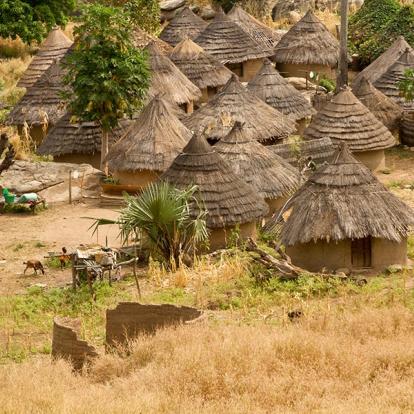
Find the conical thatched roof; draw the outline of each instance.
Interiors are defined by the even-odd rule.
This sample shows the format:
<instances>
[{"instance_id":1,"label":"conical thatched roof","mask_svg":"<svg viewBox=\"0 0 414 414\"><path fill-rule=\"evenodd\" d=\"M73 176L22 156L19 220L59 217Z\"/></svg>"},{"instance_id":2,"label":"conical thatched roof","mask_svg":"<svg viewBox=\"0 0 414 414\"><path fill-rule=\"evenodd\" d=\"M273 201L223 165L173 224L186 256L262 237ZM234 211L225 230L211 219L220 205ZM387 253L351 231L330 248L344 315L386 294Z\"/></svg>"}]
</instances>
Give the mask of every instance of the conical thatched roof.
<instances>
[{"instance_id":1,"label":"conical thatched roof","mask_svg":"<svg viewBox=\"0 0 414 414\"><path fill-rule=\"evenodd\" d=\"M59 27L55 27L51 31L39 49L25 72L19 81L16 87L23 87L28 88L34 85L34 84L53 63L63 57L67 51L71 46L73 42L67 37Z\"/></svg>"},{"instance_id":2,"label":"conical thatched roof","mask_svg":"<svg viewBox=\"0 0 414 414\"><path fill-rule=\"evenodd\" d=\"M170 56L170 58L173 62L187 77L191 81L198 87L202 89L209 87L217 87L222 86L227 83L227 82L232 75L232 72L228 69L219 61L214 57L205 52L201 47L196 44L190 39L187 39L180 42L174 49Z\"/></svg>"},{"instance_id":3,"label":"conical thatched roof","mask_svg":"<svg viewBox=\"0 0 414 414\"><path fill-rule=\"evenodd\" d=\"M266 199L274 199L287 195L298 188L300 178L298 170L291 166L290 164L274 153L267 147L248 137L245 130L240 122L236 122L230 134L222 139L214 148L223 158L231 168L236 175L252 186Z\"/></svg>"},{"instance_id":4,"label":"conical thatched roof","mask_svg":"<svg viewBox=\"0 0 414 414\"><path fill-rule=\"evenodd\" d=\"M197 185L203 206L208 211L207 218L207 228L219 228L253 222L267 214L269 208L260 195L249 185L236 176L228 165L213 149L202 135L196 134L185 147L182 152L174 161L168 170L160 178L179 188L186 188L190 185ZM197 215L198 211L194 209L193 214Z\"/></svg>"},{"instance_id":5,"label":"conical thatched roof","mask_svg":"<svg viewBox=\"0 0 414 414\"><path fill-rule=\"evenodd\" d=\"M28 89L26 93L12 110L7 119L7 123L13 125L23 125L26 121L29 126L34 126L48 124L55 124L65 113L65 103L60 94L65 88L63 81L64 71L60 64L60 60L50 66L49 68L33 86Z\"/></svg>"},{"instance_id":6,"label":"conical thatched roof","mask_svg":"<svg viewBox=\"0 0 414 414\"><path fill-rule=\"evenodd\" d=\"M339 57L339 42L329 31L325 25L316 17L313 11L309 10L301 20L293 26L282 38L276 46L274 58L276 62L281 63L306 65L315 64L324 65L332 67L337 65Z\"/></svg>"},{"instance_id":7,"label":"conical thatched roof","mask_svg":"<svg viewBox=\"0 0 414 414\"><path fill-rule=\"evenodd\" d=\"M239 63L255 59L271 56L273 51L265 48L254 40L251 36L233 21L228 18L221 10L207 27L194 41L199 45L208 53L214 56L224 64L231 63Z\"/></svg>"},{"instance_id":8,"label":"conical thatched roof","mask_svg":"<svg viewBox=\"0 0 414 414\"><path fill-rule=\"evenodd\" d=\"M358 99L391 131L397 128L402 117L402 110L399 105L385 95L373 86L372 83L363 77L356 87L353 87L353 92Z\"/></svg>"},{"instance_id":9,"label":"conical thatched roof","mask_svg":"<svg viewBox=\"0 0 414 414\"><path fill-rule=\"evenodd\" d=\"M405 72L409 69L414 69L414 55L408 48L397 61L388 68L386 72L374 82L374 86L384 94L405 109L412 109L414 106L414 102L407 102L404 97L400 95L398 84L398 82L404 78Z\"/></svg>"},{"instance_id":10,"label":"conical thatched roof","mask_svg":"<svg viewBox=\"0 0 414 414\"><path fill-rule=\"evenodd\" d=\"M188 128L194 131L198 131L202 128L207 127L205 133L208 138L213 141L219 140L228 134L231 130L235 121L243 122L248 136L263 143L271 143L281 139L286 138L295 131L295 123L290 119L265 103L259 98L244 88L235 74L230 79L220 92L211 99L207 104L200 108L183 121Z\"/></svg>"},{"instance_id":11,"label":"conical thatched roof","mask_svg":"<svg viewBox=\"0 0 414 414\"><path fill-rule=\"evenodd\" d=\"M322 108L313 119L309 126L304 130L304 136L307 140L329 137L337 145L344 142L348 145L350 150L354 152L359 152L385 149L395 145L395 140L390 132L355 96L348 87L335 95L333 99Z\"/></svg>"},{"instance_id":12,"label":"conical thatched roof","mask_svg":"<svg viewBox=\"0 0 414 414\"><path fill-rule=\"evenodd\" d=\"M363 76L372 83L374 84L376 80L382 76L389 68L392 65L399 59L404 52L408 49L412 52L410 45L406 42L403 36L399 36L397 40L391 45L387 51L386 51L356 76L352 83L353 88L358 87L359 82L362 80Z\"/></svg>"},{"instance_id":13,"label":"conical thatched roof","mask_svg":"<svg viewBox=\"0 0 414 414\"><path fill-rule=\"evenodd\" d=\"M161 52L165 54L169 54L173 49L169 44L158 38L149 34L140 28L136 26L133 31L132 38L133 43L136 48L143 49L148 46L149 43L154 42L156 43Z\"/></svg>"},{"instance_id":14,"label":"conical thatched roof","mask_svg":"<svg viewBox=\"0 0 414 414\"><path fill-rule=\"evenodd\" d=\"M260 44L262 44L264 48L273 50L278 42L279 42L282 36L274 30L258 20L253 16L248 13L241 7L236 3L227 15L230 19L237 23L245 32L249 33L252 38L256 40Z\"/></svg>"},{"instance_id":15,"label":"conical thatched roof","mask_svg":"<svg viewBox=\"0 0 414 414\"><path fill-rule=\"evenodd\" d=\"M196 101L201 97L201 90L191 82L174 64L167 56L163 55L161 51L155 42L151 42L145 49L149 54L149 59L151 71L151 82L148 94L152 98L159 94L163 94L174 103L180 105Z\"/></svg>"},{"instance_id":16,"label":"conical thatched roof","mask_svg":"<svg viewBox=\"0 0 414 414\"><path fill-rule=\"evenodd\" d=\"M81 154L92 155L101 152L102 129L96 122L83 122L71 123L71 113L66 113L51 129L37 150L38 155L51 155L56 157L64 155L75 154ZM125 132L128 126L133 121L129 120L122 120L120 126L113 131L109 136L109 143L111 147Z\"/></svg>"},{"instance_id":17,"label":"conical thatched roof","mask_svg":"<svg viewBox=\"0 0 414 414\"><path fill-rule=\"evenodd\" d=\"M345 144L341 145L331 164L321 167L298 191L289 202L285 209L291 213L283 227L281 237L283 243L287 246L321 240L328 241L336 241L369 237L379 238L397 242L401 242L407 235L409 228L414 222L414 212L406 205L383 186L367 168L353 157Z\"/></svg>"},{"instance_id":18,"label":"conical thatched roof","mask_svg":"<svg viewBox=\"0 0 414 414\"><path fill-rule=\"evenodd\" d=\"M207 27L207 23L193 12L187 5L178 13L176 15L163 30L160 35L160 39L175 47L180 41L181 41L187 38L194 39Z\"/></svg>"},{"instance_id":19,"label":"conical thatched roof","mask_svg":"<svg viewBox=\"0 0 414 414\"><path fill-rule=\"evenodd\" d=\"M249 83L247 88L269 105L296 121L297 120L309 117L315 113L315 111L312 106L304 96L297 90L284 78L279 74L270 61L266 59L262 68Z\"/></svg>"},{"instance_id":20,"label":"conical thatched roof","mask_svg":"<svg viewBox=\"0 0 414 414\"><path fill-rule=\"evenodd\" d=\"M111 171L127 171L131 172L140 170L165 171L191 138L192 134L177 118L177 110L172 107L170 103L160 96L156 96L144 109L125 135L111 148L107 157L109 167Z\"/></svg>"}]
</instances>

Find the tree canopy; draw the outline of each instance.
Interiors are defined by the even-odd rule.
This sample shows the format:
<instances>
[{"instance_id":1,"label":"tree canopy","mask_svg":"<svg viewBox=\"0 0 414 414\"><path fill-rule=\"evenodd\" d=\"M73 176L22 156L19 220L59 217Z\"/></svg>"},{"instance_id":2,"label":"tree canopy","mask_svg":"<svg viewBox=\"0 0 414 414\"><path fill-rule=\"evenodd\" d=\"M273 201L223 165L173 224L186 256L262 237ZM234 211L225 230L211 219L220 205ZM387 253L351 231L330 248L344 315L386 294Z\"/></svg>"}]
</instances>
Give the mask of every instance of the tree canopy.
<instances>
[{"instance_id":1,"label":"tree canopy","mask_svg":"<svg viewBox=\"0 0 414 414\"><path fill-rule=\"evenodd\" d=\"M31 43L34 41L41 42L53 26L58 25L65 25L71 12L76 8L76 0L0 0L0 36L5 38L10 37L14 39L18 36L26 43Z\"/></svg>"}]
</instances>

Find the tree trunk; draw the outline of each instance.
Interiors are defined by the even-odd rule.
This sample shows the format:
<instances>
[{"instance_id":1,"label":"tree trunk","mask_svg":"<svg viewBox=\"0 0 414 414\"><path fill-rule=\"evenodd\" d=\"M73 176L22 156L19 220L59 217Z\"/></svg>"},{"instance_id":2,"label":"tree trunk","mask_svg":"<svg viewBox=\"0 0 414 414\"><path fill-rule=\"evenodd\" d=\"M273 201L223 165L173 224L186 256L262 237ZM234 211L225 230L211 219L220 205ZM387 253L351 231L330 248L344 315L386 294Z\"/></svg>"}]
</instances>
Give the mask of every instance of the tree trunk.
<instances>
[{"instance_id":1,"label":"tree trunk","mask_svg":"<svg viewBox=\"0 0 414 414\"><path fill-rule=\"evenodd\" d=\"M340 54L339 58L338 71L337 84L336 91L339 92L341 88L348 84L348 53L347 49L348 27L348 0L341 0L341 16L340 39Z\"/></svg>"},{"instance_id":2,"label":"tree trunk","mask_svg":"<svg viewBox=\"0 0 414 414\"><path fill-rule=\"evenodd\" d=\"M101 169L107 176L109 173L108 164L107 160L107 156L109 151L109 141L108 137L109 135L108 131L104 130L102 132L101 159Z\"/></svg>"}]
</instances>

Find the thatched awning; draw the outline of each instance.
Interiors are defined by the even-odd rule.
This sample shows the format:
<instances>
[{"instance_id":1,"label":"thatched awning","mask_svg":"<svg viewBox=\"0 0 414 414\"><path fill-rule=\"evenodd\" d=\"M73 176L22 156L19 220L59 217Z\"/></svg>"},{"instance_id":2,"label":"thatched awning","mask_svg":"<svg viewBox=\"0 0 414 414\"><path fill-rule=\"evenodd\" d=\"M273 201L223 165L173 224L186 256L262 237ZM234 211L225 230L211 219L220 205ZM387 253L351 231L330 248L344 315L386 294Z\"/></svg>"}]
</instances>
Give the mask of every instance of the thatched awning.
<instances>
[{"instance_id":1,"label":"thatched awning","mask_svg":"<svg viewBox=\"0 0 414 414\"><path fill-rule=\"evenodd\" d=\"M235 74L230 79L220 92L216 95L205 105L200 108L183 121L188 128L196 132L206 128L205 133L208 139L212 141L217 141L230 133L235 121L239 121L243 123L246 130L246 134L251 138L263 143L272 143L285 138L294 133L296 129L295 123L289 118L265 103L259 98L244 88Z\"/></svg>"},{"instance_id":2,"label":"thatched awning","mask_svg":"<svg viewBox=\"0 0 414 414\"><path fill-rule=\"evenodd\" d=\"M65 108L66 104L64 100L61 96L62 92L68 88L63 85L64 70L61 66L61 59L51 65L49 68L33 86L28 89L26 93L8 115L7 120L8 124L20 126L26 123L30 126L37 126L51 124L55 124L66 112Z\"/></svg>"},{"instance_id":3,"label":"thatched awning","mask_svg":"<svg viewBox=\"0 0 414 414\"><path fill-rule=\"evenodd\" d=\"M161 96L156 96L144 109L125 134L110 150L107 157L109 167L111 171L122 171L131 172L143 170L147 170L159 172L165 171L191 138L192 134L177 118L177 109Z\"/></svg>"},{"instance_id":4,"label":"thatched awning","mask_svg":"<svg viewBox=\"0 0 414 414\"><path fill-rule=\"evenodd\" d=\"M154 42L156 43L161 52L165 54L169 54L173 49L169 44L158 38L154 36L149 34L140 28L139 27L135 27L132 34L132 42L136 48L143 49L148 46L149 43Z\"/></svg>"},{"instance_id":5,"label":"thatched awning","mask_svg":"<svg viewBox=\"0 0 414 414\"><path fill-rule=\"evenodd\" d=\"M298 191L293 197L285 208L289 216L282 229L281 238L283 243L288 246L304 243L322 241L333 242L349 239L372 237L398 242L403 241L407 236L410 226L414 224L414 212L406 205L383 186L367 168L353 157L345 144L341 145L331 164L320 167Z\"/></svg>"},{"instance_id":6,"label":"thatched awning","mask_svg":"<svg viewBox=\"0 0 414 414\"><path fill-rule=\"evenodd\" d=\"M408 69L414 69L414 53L409 49L406 50L394 64L393 64L373 83L375 87L385 95L390 98L401 107L408 110L414 108L414 102L409 102L402 96L401 96L398 84L404 77L405 73Z\"/></svg>"},{"instance_id":7,"label":"thatched awning","mask_svg":"<svg viewBox=\"0 0 414 414\"><path fill-rule=\"evenodd\" d=\"M389 98L373 86L372 83L363 77L357 85L353 87L353 91L356 96L386 127L392 131L398 128L402 115L402 110L398 104Z\"/></svg>"},{"instance_id":8,"label":"thatched awning","mask_svg":"<svg viewBox=\"0 0 414 414\"><path fill-rule=\"evenodd\" d=\"M258 43L246 32L238 25L227 17L221 10L207 27L194 41L199 45L208 53L214 56L224 64L233 63L240 63L251 60L267 57L273 55L273 50L264 47Z\"/></svg>"},{"instance_id":9,"label":"thatched awning","mask_svg":"<svg viewBox=\"0 0 414 414\"><path fill-rule=\"evenodd\" d=\"M230 134L222 139L214 147L215 151L226 161L236 175L252 186L266 199L274 199L288 195L293 192L298 188L300 179L299 171L269 149L247 135L241 122L236 122Z\"/></svg>"},{"instance_id":10,"label":"thatched awning","mask_svg":"<svg viewBox=\"0 0 414 414\"><path fill-rule=\"evenodd\" d=\"M410 46L405 40L403 36L399 36L395 42L382 54L374 61L356 76L352 83L352 87L357 88L359 83L362 79L364 77L372 83L374 84L376 80L382 76L394 63L398 61L402 54L408 49L413 52Z\"/></svg>"},{"instance_id":11,"label":"thatched awning","mask_svg":"<svg viewBox=\"0 0 414 414\"><path fill-rule=\"evenodd\" d=\"M160 39L174 47L181 41L187 38L194 39L207 27L207 23L193 12L187 5L173 18L163 30L160 35Z\"/></svg>"},{"instance_id":12,"label":"thatched awning","mask_svg":"<svg viewBox=\"0 0 414 414\"><path fill-rule=\"evenodd\" d=\"M282 38L276 46L274 58L277 63L304 65L310 65L315 64L333 67L337 66L339 55L339 42L329 31L325 25L316 17L312 10L309 10L301 20L293 26Z\"/></svg>"},{"instance_id":13,"label":"thatched awning","mask_svg":"<svg viewBox=\"0 0 414 414\"><path fill-rule=\"evenodd\" d=\"M207 227L213 229L253 222L265 216L268 211L268 207L261 196L249 185L239 178L225 161L218 155L201 134L196 134L187 145L165 173L161 176L161 180L167 181L178 188L186 188L191 185L197 185L202 206L208 211L207 218ZM197 206L193 206L192 214L197 215L199 211Z\"/></svg>"},{"instance_id":14,"label":"thatched awning","mask_svg":"<svg viewBox=\"0 0 414 414\"><path fill-rule=\"evenodd\" d=\"M201 47L196 44L190 39L185 39L177 45L169 56L172 61L187 77L191 81L198 87L202 89L209 87L217 87L225 85L232 75L232 72L227 68L218 60L204 51Z\"/></svg>"},{"instance_id":15,"label":"thatched awning","mask_svg":"<svg viewBox=\"0 0 414 414\"><path fill-rule=\"evenodd\" d=\"M296 121L302 119L309 117L316 113L309 101L284 78L279 74L270 61L266 59L262 68L250 82L246 88L256 95L269 105Z\"/></svg>"},{"instance_id":16,"label":"thatched awning","mask_svg":"<svg viewBox=\"0 0 414 414\"><path fill-rule=\"evenodd\" d=\"M265 49L269 49L274 50L275 47L280 40L282 36L273 29L258 20L253 16L248 13L241 7L236 3L227 15L230 19L237 23L245 32L249 33L252 38L256 40L260 44L262 44Z\"/></svg>"},{"instance_id":17,"label":"thatched awning","mask_svg":"<svg viewBox=\"0 0 414 414\"><path fill-rule=\"evenodd\" d=\"M304 131L304 138L308 140L317 139L325 137L329 137L335 145L346 143L351 151L355 152L359 152L379 150L389 148L396 144L395 139L390 132L355 96L347 86L341 91L315 115L310 124Z\"/></svg>"},{"instance_id":18,"label":"thatched awning","mask_svg":"<svg viewBox=\"0 0 414 414\"><path fill-rule=\"evenodd\" d=\"M163 54L155 42L151 42L145 49L149 54L149 59L151 71L151 82L148 94L150 98L152 98L159 94L163 94L174 103L178 105L187 104L198 100L202 96L200 89L189 80L174 64L168 57Z\"/></svg>"},{"instance_id":19,"label":"thatched awning","mask_svg":"<svg viewBox=\"0 0 414 414\"><path fill-rule=\"evenodd\" d=\"M34 85L34 84L54 62L62 58L73 43L63 32L59 27L55 27L50 32L45 40L42 44L18 83L16 87L28 88Z\"/></svg>"}]
</instances>

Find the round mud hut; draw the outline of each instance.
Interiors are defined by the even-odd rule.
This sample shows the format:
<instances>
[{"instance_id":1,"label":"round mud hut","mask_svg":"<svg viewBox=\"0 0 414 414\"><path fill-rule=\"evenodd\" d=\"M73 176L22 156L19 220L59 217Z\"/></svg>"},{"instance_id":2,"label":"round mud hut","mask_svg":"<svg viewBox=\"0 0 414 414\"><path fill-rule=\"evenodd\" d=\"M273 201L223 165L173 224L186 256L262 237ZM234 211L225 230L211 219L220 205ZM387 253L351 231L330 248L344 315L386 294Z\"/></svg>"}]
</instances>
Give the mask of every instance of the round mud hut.
<instances>
[{"instance_id":1,"label":"round mud hut","mask_svg":"<svg viewBox=\"0 0 414 414\"><path fill-rule=\"evenodd\" d=\"M282 38L276 46L274 58L277 64L277 68L282 75L286 77L296 77L309 78L309 73L314 72L332 79L336 79L336 69L339 57L339 42L329 31L325 25L316 17L312 10L309 10L302 19L291 28Z\"/></svg>"},{"instance_id":2,"label":"round mud hut","mask_svg":"<svg viewBox=\"0 0 414 414\"><path fill-rule=\"evenodd\" d=\"M248 13L241 7L236 3L231 10L227 13L227 17L236 23L265 49L274 50L276 45L280 41L282 36L274 30L265 24L256 19L256 18Z\"/></svg>"},{"instance_id":3,"label":"round mud hut","mask_svg":"<svg viewBox=\"0 0 414 414\"><path fill-rule=\"evenodd\" d=\"M160 39L154 36L149 34L140 28L139 27L135 27L132 34L132 41L134 46L139 49L143 49L147 47L151 42L155 42L161 52L167 55L172 52L173 48L172 46Z\"/></svg>"},{"instance_id":4,"label":"round mud hut","mask_svg":"<svg viewBox=\"0 0 414 414\"><path fill-rule=\"evenodd\" d=\"M187 78L201 90L202 94L200 103L205 103L215 96L218 90L225 85L232 75L232 72L228 69L219 61L214 57L205 52L204 50L190 39L185 39L178 44L169 56L172 61L184 74Z\"/></svg>"},{"instance_id":5,"label":"round mud hut","mask_svg":"<svg viewBox=\"0 0 414 414\"><path fill-rule=\"evenodd\" d=\"M310 117L316 113L309 101L284 78L279 74L270 61L266 59L263 66L253 79L248 84L247 89L253 93L269 105L290 118L297 123L297 134L302 135L303 131L310 120Z\"/></svg>"},{"instance_id":6,"label":"round mud hut","mask_svg":"<svg viewBox=\"0 0 414 414\"><path fill-rule=\"evenodd\" d=\"M379 120L394 134L398 134L400 122L402 117L402 110L398 104L374 87L371 82L364 77L360 81L357 85L353 87L353 92L355 95L375 116Z\"/></svg>"},{"instance_id":7,"label":"round mud hut","mask_svg":"<svg viewBox=\"0 0 414 414\"><path fill-rule=\"evenodd\" d=\"M175 65L168 57L164 55L158 46L155 42L151 42L145 49L149 54L149 59L151 71L151 81L148 93L149 97L152 98L159 94L163 94L172 102L180 107L187 113L192 113L194 109L194 103L200 100L202 95L200 89L189 80Z\"/></svg>"},{"instance_id":8,"label":"round mud hut","mask_svg":"<svg viewBox=\"0 0 414 414\"><path fill-rule=\"evenodd\" d=\"M271 144L284 139L295 132L296 128L294 121L268 105L259 98L245 88L239 81L236 75L233 74L231 78L219 93L206 104L201 107L187 118L183 119L184 124L192 131L198 131L202 128L205 129L204 133L210 142L214 143L218 141L229 134L236 120L244 123L244 127L248 136L264 144Z\"/></svg>"},{"instance_id":9,"label":"round mud hut","mask_svg":"<svg viewBox=\"0 0 414 414\"><path fill-rule=\"evenodd\" d=\"M410 228L414 223L414 212L381 184L367 168L353 157L346 144L342 144L331 164L323 166L302 186L285 207L283 216L287 218L281 232L281 239L286 248L286 252L291 258L294 264L313 272L318 272L326 269L331 272L343 268L355 271L368 268L378 271L395 264L405 265L407 261L407 238Z\"/></svg>"},{"instance_id":10,"label":"round mud hut","mask_svg":"<svg viewBox=\"0 0 414 414\"><path fill-rule=\"evenodd\" d=\"M254 188L265 200L269 207L269 213L270 215L282 208L288 199L299 187L300 179L299 171L269 149L247 135L241 123L237 121L229 135L220 140L213 148L225 161L230 166L234 173Z\"/></svg>"},{"instance_id":11,"label":"round mud hut","mask_svg":"<svg viewBox=\"0 0 414 414\"><path fill-rule=\"evenodd\" d=\"M131 186L140 189L157 180L160 174L167 169L189 141L192 134L179 120L177 116L178 111L165 99L161 96L156 96L144 109L139 116L128 129L124 136L110 148L107 158L109 170L121 185Z\"/></svg>"},{"instance_id":12,"label":"round mud hut","mask_svg":"<svg viewBox=\"0 0 414 414\"><path fill-rule=\"evenodd\" d=\"M40 145L49 130L66 112L64 99L62 98L61 94L66 88L63 83L64 71L60 65L61 61L57 61L51 65L48 69L34 85L27 89L26 93L10 112L6 120L6 124L17 126L20 135L23 136L29 135L30 139L37 145Z\"/></svg>"},{"instance_id":13,"label":"round mud hut","mask_svg":"<svg viewBox=\"0 0 414 414\"><path fill-rule=\"evenodd\" d=\"M160 39L174 47L183 40L187 38L194 39L207 27L207 22L198 16L187 6L180 10L176 15L163 30L160 35Z\"/></svg>"},{"instance_id":14,"label":"round mud hut","mask_svg":"<svg viewBox=\"0 0 414 414\"><path fill-rule=\"evenodd\" d=\"M59 27L54 27L49 33L47 37L42 44L26 70L18 82L17 87L25 88L29 88L34 85L51 65L56 61L60 60L66 53L73 43L63 32Z\"/></svg>"},{"instance_id":15,"label":"round mud hut","mask_svg":"<svg viewBox=\"0 0 414 414\"><path fill-rule=\"evenodd\" d=\"M384 150L395 145L396 141L389 130L358 100L348 87L346 87L334 96L332 100L321 109L313 118L311 124L304 130L304 138L307 140L319 139L325 137L329 137L335 146L345 142L356 158L367 166L371 171L377 171L385 168L385 155Z\"/></svg>"},{"instance_id":16,"label":"round mud hut","mask_svg":"<svg viewBox=\"0 0 414 414\"><path fill-rule=\"evenodd\" d=\"M239 77L242 82L247 82L252 79L261 67L265 57L270 57L274 51L258 43L236 23L229 18L220 10L214 19L200 35L194 41L203 48L206 52L215 57L224 64Z\"/></svg>"},{"instance_id":17,"label":"round mud hut","mask_svg":"<svg viewBox=\"0 0 414 414\"><path fill-rule=\"evenodd\" d=\"M207 211L206 223L210 233L210 248L214 250L225 247L233 232L237 229L242 239L256 238L256 223L268 213L268 207L264 200L255 190L236 175L228 165L213 149L202 135L196 134L185 147L182 152L174 161L168 170L161 176L161 180L167 181L178 188L186 188L191 185L197 185L200 200L202 205ZM194 206L193 215L198 216L198 206Z\"/></svg>"}]
</instances>

